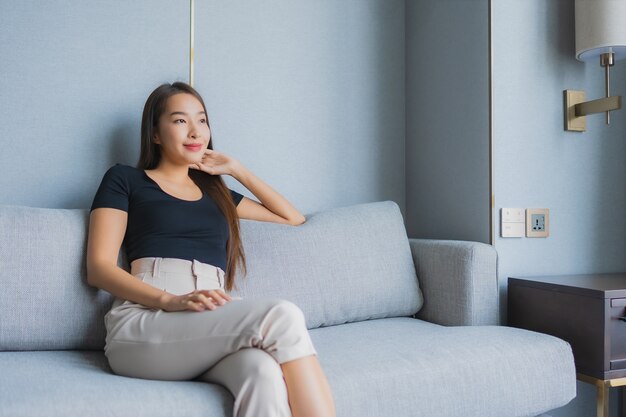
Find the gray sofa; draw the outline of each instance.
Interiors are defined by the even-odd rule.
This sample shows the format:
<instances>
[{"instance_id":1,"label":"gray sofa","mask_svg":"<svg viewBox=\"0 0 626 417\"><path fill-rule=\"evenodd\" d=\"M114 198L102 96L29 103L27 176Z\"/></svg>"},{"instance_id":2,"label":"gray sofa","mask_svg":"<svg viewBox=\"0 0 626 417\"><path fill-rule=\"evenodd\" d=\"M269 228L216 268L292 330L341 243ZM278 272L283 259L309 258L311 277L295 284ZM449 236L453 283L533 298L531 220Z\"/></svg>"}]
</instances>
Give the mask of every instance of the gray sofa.
<instances>
[{"instance_id":1,"label":"gray sofa","mask_svg":"<svg viewBox=\"0 0 626 417\"><path fill-rule=\"evenodd\" d=\"M304 224L297 226L242 220L242 235L249 272L232 294L246 298L278 296L296 303L305 313L307 325L334 395L338 417L473 417L535 416L568 403L575 395L575 370L570 345L555 337L498 325L497 254L492 246L476 242L408 239L399 206L390 200L311 213ZM103 352L105 333L103 318L114 297L86 284L85 255L89 213L88 209L56 209L3 205L0 212L0 417L72 416L232 416L233 397L223 386L197 381L160 381L129 378L112 374ZM122 247L118 265L129 270Z\"/></svg>"}]
</instances>

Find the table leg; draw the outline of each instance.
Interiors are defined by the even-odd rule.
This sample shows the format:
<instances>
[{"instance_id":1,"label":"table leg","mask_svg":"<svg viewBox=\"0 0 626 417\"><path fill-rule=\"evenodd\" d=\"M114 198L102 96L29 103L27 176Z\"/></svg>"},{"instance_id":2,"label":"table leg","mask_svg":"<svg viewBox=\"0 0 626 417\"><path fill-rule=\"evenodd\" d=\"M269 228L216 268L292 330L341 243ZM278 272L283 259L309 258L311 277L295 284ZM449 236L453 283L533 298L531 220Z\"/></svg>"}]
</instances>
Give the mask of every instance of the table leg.
<instances>
[{"instance_id":1,"label":"table leg","mask_svg":"<svg viewBox=\"0 0 626 417\"><path fill-rule=\"evenodd\" d=\"M596 387L597 391L596 401L597 417L609 417L609 393L611 387L620 387L621 401L618 414L623 417L626 417L626 377L622 377L604 380L589 376L581 373L577 373L576 376L578 380L592 384Z\"/></svg>"},{"instance_id":2,"label":"table leg","mask_svg":"<svg viewBox=\"0 0 626 417\"><path fill-rule=\"evenodd\" d=\"M596 384L597 390L597 417L609 417L609 387L607 383L600 383Z\"/></svg>"}]
</instances>

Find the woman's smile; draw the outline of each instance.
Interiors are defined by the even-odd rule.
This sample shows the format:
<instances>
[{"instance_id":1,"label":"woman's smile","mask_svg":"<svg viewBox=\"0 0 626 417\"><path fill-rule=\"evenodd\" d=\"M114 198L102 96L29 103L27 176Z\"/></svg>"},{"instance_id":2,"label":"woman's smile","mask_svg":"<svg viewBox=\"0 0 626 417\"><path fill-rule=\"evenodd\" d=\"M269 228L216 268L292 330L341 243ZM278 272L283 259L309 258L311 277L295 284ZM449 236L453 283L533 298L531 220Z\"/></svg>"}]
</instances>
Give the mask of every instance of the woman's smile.
<instances>
[{"instance_id":1,"label":"woman's smile","mask_svg":"<svg viewBox=\"0 0 626 417\"><path fill-rule=\"evenodd\" d=\"M191 145L184 145L185 148L193 152L197 152L202 150L203 146L202 144L195 144Z\"/></svg>"}]
</instances>

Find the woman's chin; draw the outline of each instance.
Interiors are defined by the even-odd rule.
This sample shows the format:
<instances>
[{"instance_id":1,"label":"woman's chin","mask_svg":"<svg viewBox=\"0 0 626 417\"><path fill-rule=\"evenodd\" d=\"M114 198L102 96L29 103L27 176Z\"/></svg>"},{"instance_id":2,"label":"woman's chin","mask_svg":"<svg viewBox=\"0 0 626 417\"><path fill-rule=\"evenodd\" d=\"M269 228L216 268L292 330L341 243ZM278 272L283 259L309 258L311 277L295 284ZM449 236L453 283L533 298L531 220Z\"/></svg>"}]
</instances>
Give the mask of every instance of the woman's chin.
<instances>
[{"instance_id":1,"label":"woman's chin","mask_svg":"<svg viewBox=\"0 0 626 417\"><path fill-rule=\"evenodd\" d=\"M203 158L186 158L188 164L196 164L201 163L202 159Z\"/></svg>"}]
</instances>

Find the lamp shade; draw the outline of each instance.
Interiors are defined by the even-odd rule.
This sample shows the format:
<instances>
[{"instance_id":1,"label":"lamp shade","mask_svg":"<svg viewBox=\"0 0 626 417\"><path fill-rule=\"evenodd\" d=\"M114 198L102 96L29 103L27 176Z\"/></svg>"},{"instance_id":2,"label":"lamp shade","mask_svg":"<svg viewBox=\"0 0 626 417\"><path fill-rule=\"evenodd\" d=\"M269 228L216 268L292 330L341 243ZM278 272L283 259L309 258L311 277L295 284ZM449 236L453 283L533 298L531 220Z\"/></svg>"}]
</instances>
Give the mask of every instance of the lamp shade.
<instances>
[{"instance_id":1,"label":"lamp shade","mask_svg":"<svg viewBox=\"0 0 626 417\"><path fill-rule=\"evenodd\" d=\"M626 58L626 0L575 0L576 58L581 61L597 60L601 54L613 52L615 60Z\"/></svg>"}]
</instances>

